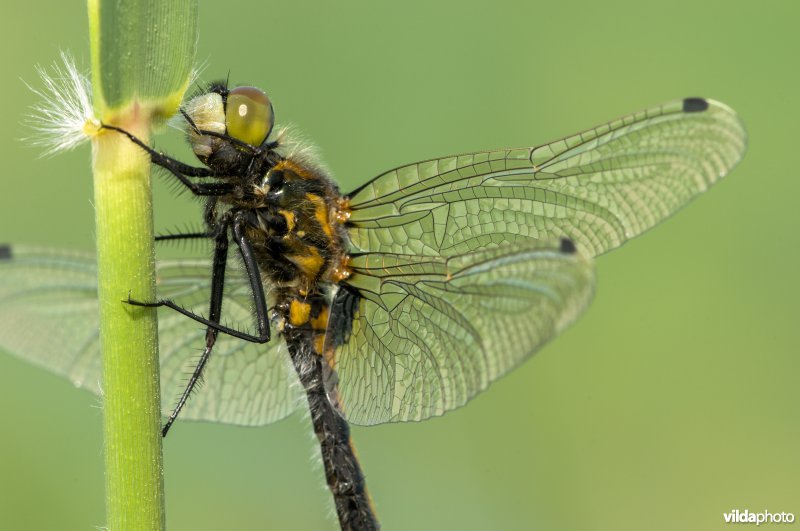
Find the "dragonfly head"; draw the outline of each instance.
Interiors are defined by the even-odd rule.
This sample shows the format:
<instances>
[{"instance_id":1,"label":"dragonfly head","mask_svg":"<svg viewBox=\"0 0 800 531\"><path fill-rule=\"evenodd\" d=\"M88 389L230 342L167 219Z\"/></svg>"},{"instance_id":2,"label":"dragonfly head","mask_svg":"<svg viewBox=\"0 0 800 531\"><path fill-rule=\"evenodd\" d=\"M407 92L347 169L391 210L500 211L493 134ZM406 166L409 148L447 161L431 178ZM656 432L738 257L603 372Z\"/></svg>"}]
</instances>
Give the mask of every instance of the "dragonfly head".
<instances>
[{"instance_id":1,"label":"dragonfly head","mask_svg":"<svg viewBox=\"0 0 800 531\"><path fill-rule=\"evenodd\" d=\"M203 163L208 164L220 155L224 158L226 153L239 154L244 150L257 148L265 143L274 125L274 112L271 102L266 93L256 87L242 86L229 90L224 83L212 83L207 91L191 98L182 109L189 122L188 132L193 151Z\"/></svg>"}]
</instances>

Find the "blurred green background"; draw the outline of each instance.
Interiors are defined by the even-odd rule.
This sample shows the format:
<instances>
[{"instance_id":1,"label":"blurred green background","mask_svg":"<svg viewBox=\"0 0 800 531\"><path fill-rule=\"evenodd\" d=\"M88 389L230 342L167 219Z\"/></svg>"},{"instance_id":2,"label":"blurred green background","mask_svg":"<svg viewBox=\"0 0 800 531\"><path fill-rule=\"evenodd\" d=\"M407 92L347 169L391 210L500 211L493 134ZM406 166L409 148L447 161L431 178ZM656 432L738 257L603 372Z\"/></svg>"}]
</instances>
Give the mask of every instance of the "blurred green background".
<instances>
[{"instance_id":1,"label":"blurred green background","mask_svg":"<svg viewBox=\"0 0 800 531\"><path fill-rule=\"evenodd\" d=\"M232 2L201 4L199 58L207 64L203 78L226 77L265 88L274 101L279 123L291 122L316 143L345 191L394 165L455 152L542 143L661 101L698 94L726 102L741 114L751 135L749 153L732 175L665 224L598 261L598 289L593 306L571 330L463 409L423 423L354 428L354 436L384 529L705 530L724 528L723 513L734 509L800 513L800 379L800 284L798 140L798 2L506 2L402 2L390 7L374 2ZM298 415L272 426L255 429L185 422L175 428L165 445L168 526L174 530L267 529L334 529L336 524L306 419ZM98 399L12 357L0 355L0 529L91 529L104 524L101 419ZM22 143L24 115L35 99L18 78L36 82L34 64L49 64L62 48L70 50L88 67L87 21L83 3L53 2L45 9L20 8L0 21L0 53L6 74L2 97L0 240L92 249L93 219L89 148L46 160ZM155 189L157 229L199 219L200 206L186 196L175 198L161 180ZM159 146L185 156L179 133L171 130L155 139Z\"/></svg>"}]
</instances>

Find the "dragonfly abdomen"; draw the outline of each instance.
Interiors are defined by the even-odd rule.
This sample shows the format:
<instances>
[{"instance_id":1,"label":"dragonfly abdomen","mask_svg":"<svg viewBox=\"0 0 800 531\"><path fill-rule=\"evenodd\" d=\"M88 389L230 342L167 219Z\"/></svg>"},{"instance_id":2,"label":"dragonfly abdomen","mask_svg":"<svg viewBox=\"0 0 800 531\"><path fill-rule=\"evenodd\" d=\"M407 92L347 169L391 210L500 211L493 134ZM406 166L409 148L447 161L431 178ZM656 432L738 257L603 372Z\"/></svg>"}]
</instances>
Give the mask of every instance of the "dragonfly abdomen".
<instances>
[{"instance_id":1,"label":"dragonfly abdomen","mask_svg":"<svg viewBox=\"0 0 800 531\"><path fill-rule=\"evenodd\" d=\"M333 495L339 521L343 530L375 530L379 527L361 469L350 436L349 426L345 418L336 409L329 397L331 393L336 393L334 379L325 375L334 371L331 359L325 355L325 339L329 321L330 307L325 297L320 293L294 296L288 296L280 307L284 314L284 335L292 361L308 400L314 431L320 443L321 455L329 488Z\"/></svg>"}]
</instances>

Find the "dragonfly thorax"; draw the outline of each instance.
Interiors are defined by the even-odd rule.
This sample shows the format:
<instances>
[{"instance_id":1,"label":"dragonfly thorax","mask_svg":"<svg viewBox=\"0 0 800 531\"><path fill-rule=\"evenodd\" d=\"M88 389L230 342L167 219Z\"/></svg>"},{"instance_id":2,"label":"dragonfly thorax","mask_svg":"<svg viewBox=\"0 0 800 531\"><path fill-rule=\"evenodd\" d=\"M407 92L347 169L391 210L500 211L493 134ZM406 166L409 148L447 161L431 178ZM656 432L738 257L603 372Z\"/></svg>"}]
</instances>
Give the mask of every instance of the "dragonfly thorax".
<instances>
[{"instance_id":1,"label":"dragonfly thorax","mask_svg":"<svg viewBox=\"0 0 800 531\"><path fill-rule=\"evenodd\" d=\"M248 234L263 272L275 285L295 284L299 289L312 291L317 284L335 282L341 279L341 272L346 261L346 237L341 210L342 200L337 187L321 170L292 159L284 159L269 170L262 185L254 189L252 207L247 210Z\"/></svg>"}]
</instances>

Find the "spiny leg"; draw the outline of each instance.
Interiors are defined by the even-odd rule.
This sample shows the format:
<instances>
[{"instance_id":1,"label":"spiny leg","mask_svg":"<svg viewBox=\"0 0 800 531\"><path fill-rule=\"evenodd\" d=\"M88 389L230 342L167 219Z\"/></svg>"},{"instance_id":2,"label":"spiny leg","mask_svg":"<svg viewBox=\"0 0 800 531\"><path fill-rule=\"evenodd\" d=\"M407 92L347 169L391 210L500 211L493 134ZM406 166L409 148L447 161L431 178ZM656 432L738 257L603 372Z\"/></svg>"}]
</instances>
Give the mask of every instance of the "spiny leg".
<instances>
[{"instance_id":1,"label":"spiny leg","mask_svg":"<svg viewBox=\"0 0 800 531\"><path fill-rule=\"evenodd\" d=\"M200 196L220 196L229 193L233 190L233 186L227 183L194 183L187 177L215 177L214 172L208 168L190 166L153 149L134 135L121 128L105 124L101 127L123 134L149 154L152 162L168 171L194 194Z\"/></svg>"},{"instance_id":2,"label":"spiny leg","mask_svg":"<svg viewBox=\"0 0 800 531\"><path fill-rule=\"evenodd\" d=\"M224 282L227 260L228 241L227 226L215 238L215 248L212 275L212 287L209 317L209 326L206 332L206 347L191 376L187 386L172 413L169 417L162 431L164 437L177 417L200 378L210 356L219 331L226 332L226 327L219 326L223 298ZM241 254L250 283L259 333L258 342L267 342L270 338L270 332L268 318L268 311L259 269L249 241L245 237L244 230L245 218L239 213L235 218L233 224L234 238Z\"/></svg>"},{"instance_id":3,"label":"spiny leg","mask_svg":"<svg viewBox=\"0 0 800 531\"><path fill-rule=\"evenodd\" d=\"M206 199L203 216L206 225L210 229L202 230L193 229L195 230L185 229L188 232L165 233L155 237L155 242L195 239L210 239L215 240L220 231L227 231L227 225L221 224L217 222L218 213L217 206L219 198L213 196Z\"/></svg>"},{"instance_id":4,"label":"spiny leg","mask_svg":"<svg viewBox=\"0 0 800 531\"><path fill-rule=\"evenodd\" d=\"M179 240L198 239L209 239L214 235L207 231L203 231L201 232L182 233L166 234L158 235L155 237L155 241L158 242Z\"/></svg>"},{"instance_id":5,"label":"spiny leg","mask_svg":"<svg viewBox=\"0 0 800 531\"><path fill-rule=\"evenodd\" d=\"M244 233L245 219L241 214L237 214L233 226L235 239L244 263L251 289L256 317L258 334L249 334L220 324L219 319L206 318L196 314L182 307L169 299L163 299L153 302L146 302L134 300L129 297L126 302L131 305L145 307L168 307L182 314L215 330L237 338L256 343L267 343L270 339L270 332L267 306L259 269L251 247ZM228 222L219 226L215 242L225 238L227 246ZM212 276L212 296L215 289L216 278ZM215 258L215 269L217 267ZM219 286L220 291L223 286Z\"/></svg>"},{"instance_id":6,"label":"spiny leg","mask_svg":"<svg viewBox=\"0 0 800 531\"><path fill-rule=\"evenodd\" d=\"M153 302L138 301L130 297L122 302L135 306L153 308L162 307L166 307L176 311L181 314L219 332L247 341L255 343L267 343L270 339L269 327L265 326L264 330L260 330L258 335L251 334L226 326L194 313L182 307L169 299L164 299ZM268 313L266 307L263 311L264 315Z\"/></svg>"},{"instance_id":7,"label":"spiny leg","mask_svg":"<svg viewBox=\"0 0 800 531\"><path fill-rule=\"evenodd\" d=\"M216 235L212 269L212 278L209 317L210 321L219 323L221 316L221 311L223 298L225 274L227 262L228 246L228 237L227 230L223 230ZM218 335L218 330L210 326L206 329L206 346L185 388L162 430L162 437L165 437L200 379L209 359Z\"/></svg>"},{"instance_id":8,"label":"spiny leg","mask_svg":"<svg viewBox=\"0 0 800 531\"><path fill-rule=\"evenodd\" d=\"M233 226L234 238L241 254L248 278L251 289L259 334L269 340L270 336L270 331L268 319L268 312L261 275L257 262L253 253L252 247L244 232L244 228L246 223L244 215L241 211L234 216Z\"/></svg>"}]
</instances>

